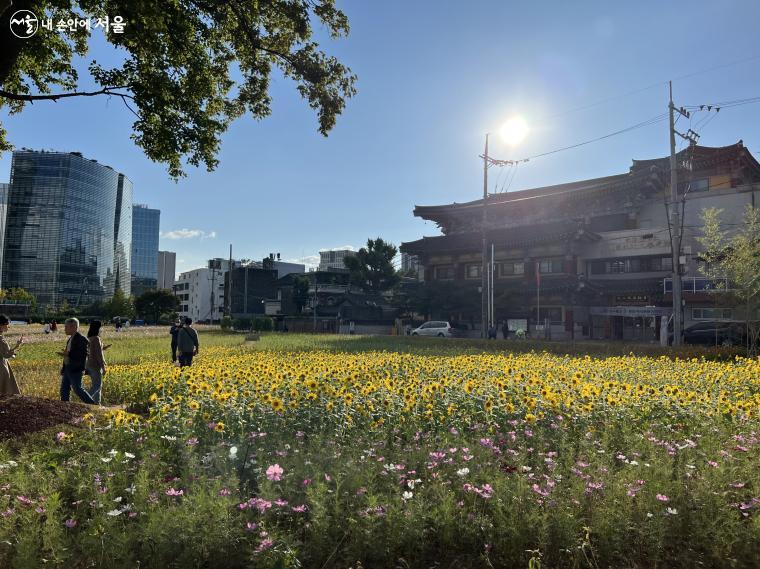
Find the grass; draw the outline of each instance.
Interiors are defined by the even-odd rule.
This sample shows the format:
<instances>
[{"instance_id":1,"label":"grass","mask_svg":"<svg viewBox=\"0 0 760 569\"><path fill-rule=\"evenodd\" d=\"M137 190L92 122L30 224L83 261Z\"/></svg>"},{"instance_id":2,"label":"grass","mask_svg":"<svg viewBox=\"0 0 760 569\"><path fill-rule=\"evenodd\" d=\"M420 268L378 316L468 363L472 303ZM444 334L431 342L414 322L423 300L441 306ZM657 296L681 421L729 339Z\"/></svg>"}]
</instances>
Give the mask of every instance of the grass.
<instances>
[{"instance_id":1,"label":"grass","mask_svg":"<svg viewBox=\"0 0 760 569\"><path fill-rule=\"evenodd\" d=\"M26 328L17 327L5 335L9 344L14 345L17 337L23 335L28 342L24 344L11 364L22 394L57 399L60 380L61 357L56 354L65 346L68 337L60 331L55 334L45 335L34 327ZM170 338L167 327L132 328L119 334L110 329L104 330L102 334L104 344L113 345L106 352L107 365L118 364L130 365L145 362L171 361ZM228 348L243 345L243 336L239 334L225 333L217 329L205 329L201 327L199 331L201 346L201 359L206 349L219 347ZM108 399L108 375L104 381L104 404L120 403Z\"/></svg>"}]
</instances>

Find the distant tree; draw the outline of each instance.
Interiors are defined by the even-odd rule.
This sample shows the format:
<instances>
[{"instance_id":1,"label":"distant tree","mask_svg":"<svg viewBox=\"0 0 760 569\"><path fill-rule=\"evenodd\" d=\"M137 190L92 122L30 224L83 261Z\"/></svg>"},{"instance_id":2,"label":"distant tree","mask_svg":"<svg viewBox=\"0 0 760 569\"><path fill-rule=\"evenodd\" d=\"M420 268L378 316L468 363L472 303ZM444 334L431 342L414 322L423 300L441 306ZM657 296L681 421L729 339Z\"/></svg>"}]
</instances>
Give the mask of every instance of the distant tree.
<instances>
[{"instance_id":1,"label":"distant tree","mask_svg":"<svg viewBox=\"0 0 760 569\"><path fill-rule=\"evenodd\" d=\"M743 222L736 231L730 232L723 229L720 218L721 209L711 208L703 210L702 215L703 224L702 236L697 238L704 249L701 255L705 262L699 270L708 277L716 281L718 291L723 290L736 299L744 311L750 353L753 355L757 353L760 336L760 210L747 203L743 216ZM728 282L727 288L723 279Z\"/></svg>"},{"instance_id":2,"label":"distant tree","mask_svg":"<svg viewBox=\"0 0 760 569\"><path fill-rule=\"evenodd\" d=\"M126 296L122 290L117 288L112 298L105 302L103 306L106 317L110 318L114 318L118 316L124 318L132 318L134 315L134 306L132 298L128 296Z\"/></svg>"},{"instance_id":3,"label":"distant tree","mask_svg":"<svg viewBox=\"0 0 760 569\"><path fill-rule=\"evenodd\" d=\"M259 120L271 114L270 84L281 75L291 80L301 96L317 113L320 133L328 135L349 98L355 94L355 75L339 61L323 52L313 36L315 31L335 39L349 34L348 18L335 5L335 0L182 0L149 2L133 0L0 0L0 112L20 113L28 103L43 101L64 101L71 97L118 97L136 118L130 136L151 160L167 164L171 177L182 177L185 163L215 169L221 137L231 122L247 113ZM32 10L38 19L51 18L54 22L71 19L124 17L123 33L106 32L105 39L123 61L109 69L92 60L88 65L90 90L79 87L75 59L87 56L91 28L78 27L46 33L43 29L28 38L15 37L10 25L11 16L20 9ZM0 152L12 148L0 123Z\"/></svg>"},{"instance_id":4,"label":"distant tree","mask_svg":"<svg viewBox=\"0 0 760 569\"><path fill-rule=\"evenodd\" d=\"M309 299L309 290L310 282L308 278L304 276L296 276L293 281L291 296L292 301L295 306L298 313L302 312L303 308L307 303Z\"/></svg>"},{"instance_id":5,"label":"distant tree","mask_svg":"<svg viewBox=\"0 0 760 569\"><path fill-rule=\"evenodd\" d=\"M179 300L170 290L164 289L147 291L135 299L134 304L135 310L137 314L145 319L150 319L155 323L159 322L162 315L174 312L179 308Z\"/></svg>"},{"instance_id":6,"label":"distant tree","mask_svg":"<svg viewBox=\"0 0 760 569\"><path fill-rule=\"evenodd\" d=\"M26 302L30 304L36 304L36 297L31 293L22 288L11 288L6 291L5 299L14 301L19 302Z\"/></svg>"},{"instance_id":7,"label":"distant tree","mask_svg":"<svg viewBox=\"0 0 760 569\"><path fill-rule=\"evenodd\" d=\"M398 282L400 278L393 266L393 260L397 253L397 249L393 244L389 243L379 237L374 240L368 239L366 247L362 247L355 255L344 257L344 264L349 270L352 283L368 291L379 292L389 290Z\"/></svg>"}]
</instances>

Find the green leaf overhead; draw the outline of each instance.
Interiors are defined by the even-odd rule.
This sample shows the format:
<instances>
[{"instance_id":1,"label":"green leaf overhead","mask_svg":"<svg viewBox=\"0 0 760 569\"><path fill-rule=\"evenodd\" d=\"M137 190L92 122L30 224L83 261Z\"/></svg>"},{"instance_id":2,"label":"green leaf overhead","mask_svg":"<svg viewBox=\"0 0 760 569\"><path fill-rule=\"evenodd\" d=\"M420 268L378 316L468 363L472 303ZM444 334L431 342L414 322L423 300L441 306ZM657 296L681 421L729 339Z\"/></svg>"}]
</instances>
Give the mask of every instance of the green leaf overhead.
<instances>
[{"instance_id":1,"label":"green leaf overhead","mask_svg":"<svg viewBox=\"0 0 760 569\"><path fill-rule=\"evenodd\" d=\"M270 78L274 71L292 79L299 93L317 113L319 132L326 136L335 124L348 99L355 94L355 75L341 61L323 52L314 37L314 27L322 27L332 39L348 35L349 21L333 0L79 0L0 0L0 105L14 115L35 101L56 101L71 97L118 96L135 117L132 138L151 160L166 164L172 178L183 176L185 164L215 169L221 136L232 121L246 114L261 120L271 114ZM86 56L91 33L101 33L101 29L41 30L28 39L19 39L10 32L9 17L21 9L30 10L41 19L100 18L121 16L126 23L123 33L106 32L107 41L119 49L124 58L120 66L110 68L90 60L88 70L98 89L83 90L73 63L75 56ZM0 151L11 149L9 136L0 123Z\"/></svg>"}]
</instances>

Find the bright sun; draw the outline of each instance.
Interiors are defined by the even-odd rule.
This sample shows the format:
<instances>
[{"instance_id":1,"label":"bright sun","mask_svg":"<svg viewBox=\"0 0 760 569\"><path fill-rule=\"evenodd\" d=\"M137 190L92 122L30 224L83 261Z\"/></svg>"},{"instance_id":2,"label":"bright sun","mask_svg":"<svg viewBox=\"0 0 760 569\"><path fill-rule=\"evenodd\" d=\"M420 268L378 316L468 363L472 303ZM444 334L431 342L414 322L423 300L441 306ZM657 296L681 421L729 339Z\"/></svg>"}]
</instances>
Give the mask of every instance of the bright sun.
<instances>
[{"instance_id":1,"label":"bright sun","mask_svg":"<svg viewBox=\"0 0 760 569\"><path fill-rule=\"evenodd\" d=\"M514 116L505 123L500 130L500 136L505 142L513 146L519 144L526 136L529 130L528 125L522 117L518 116Z\"/></svg>"}]
</instances>

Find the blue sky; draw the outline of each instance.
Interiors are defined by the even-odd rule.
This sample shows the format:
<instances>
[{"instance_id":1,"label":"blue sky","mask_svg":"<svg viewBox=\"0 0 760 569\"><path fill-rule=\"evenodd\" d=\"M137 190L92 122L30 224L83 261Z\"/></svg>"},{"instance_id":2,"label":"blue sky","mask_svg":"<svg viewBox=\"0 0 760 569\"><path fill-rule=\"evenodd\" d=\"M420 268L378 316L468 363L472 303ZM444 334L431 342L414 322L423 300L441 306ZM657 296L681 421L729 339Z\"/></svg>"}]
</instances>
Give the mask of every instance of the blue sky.
<instances>
[{"instance_id":1,"label":"blue sky","mask_svg":"<svg viewBox=\"0 0 760 569\"><path fill-rule=\"evenodd\" d=\"M495 140L490 153L501 158L521 158L608 134L667 111L667 80L673 78L676 105L708 103L760 96L760 44L756 41L760 4L754 0L605 2L592 0L530 2L427 0L342 1L338 3L351 20L351 35L346 39L323 42L323 48L342 59L358 76L358 92L327 139L318 134L316 117L286 78L276 77L272 84L273 116L259 123L247 117L234 123L224 137L217 171L189 168L187 178L173 183L163 165L150 162L130 140L132 117L119 100L99 98L37 103L16 117L0 116L15 147L79 151L128 175L135 184L135 201L161 209L162 249L178 251L178 272L200 266L210 257L227 255L230 242L235 257L258 258L274 251L291 260L307 258L328 247L362 246L368 237L380 236L397 244L438 233L434 225L412 217L414 204L439 204L476 199L482 194L482 154L485 131L496 130L512 114L524 116L532 131L520 147L509 148ZM625 172L632 160L664 156L668 151L667 121L520 165L510 178L509 191ZM700 144L717 147L741 140L760 158L760 103L724 110L702 128ZM104 62L118 55L97 36L89 57ZM490 190L506 188L507 172L491 170ZM0 182L9 179L10 153L0 156Z\"/></svg>"}]
</instances>

